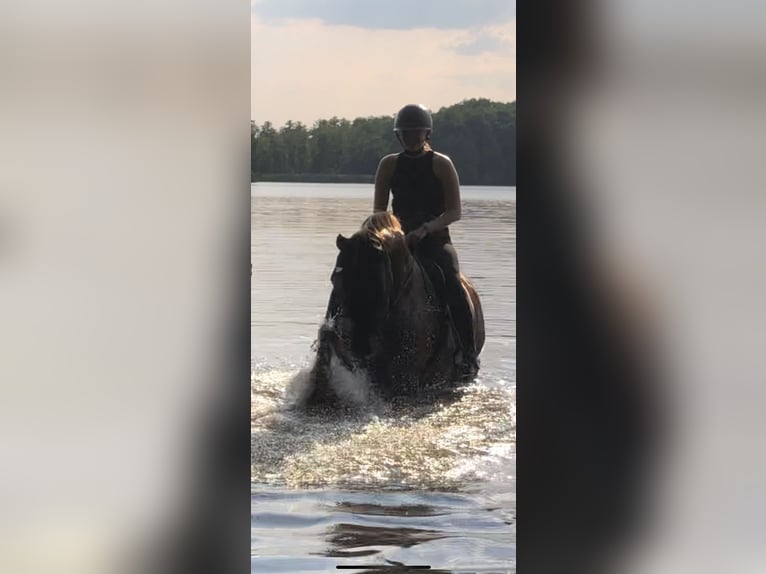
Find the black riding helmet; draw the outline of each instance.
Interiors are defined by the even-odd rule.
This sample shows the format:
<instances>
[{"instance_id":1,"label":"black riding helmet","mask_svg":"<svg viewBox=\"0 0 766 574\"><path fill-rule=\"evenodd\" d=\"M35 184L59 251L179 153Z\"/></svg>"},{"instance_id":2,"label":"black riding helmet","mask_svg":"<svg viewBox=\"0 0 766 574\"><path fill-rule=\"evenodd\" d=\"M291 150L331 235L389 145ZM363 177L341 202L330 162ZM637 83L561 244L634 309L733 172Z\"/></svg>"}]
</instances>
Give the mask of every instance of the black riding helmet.
<instances>
[{"instance_id":1,"label":"black riding helmet","mask_svg":"<svg viewBox=\"0 0 766 574\"><path fill-rule=\"evenodd\" d=\"M394 132L399 142L405 149L404 153L410 155L418 155L414 152L408 151L402 139L401 132L420 130L426 130L426 141L430 141L431 132L433 127L433 123L430 111L422 105L410 104L400 109L396 116L394 123Z\"/></svg>"},{"instance_id":2,"label":"black riding helmet","mask_svg":"<svg viewBox=\"0 0 766 574\"><path fill-rule=\"evenodd\" d=\"M425 107L421 105L409 104L400 109L396 116L394 124L394 132L410 130L419 130L424 129L428 131L430 137L430 132L433 128L433 123L430 111Z\"/></svg>"}]
</instances>

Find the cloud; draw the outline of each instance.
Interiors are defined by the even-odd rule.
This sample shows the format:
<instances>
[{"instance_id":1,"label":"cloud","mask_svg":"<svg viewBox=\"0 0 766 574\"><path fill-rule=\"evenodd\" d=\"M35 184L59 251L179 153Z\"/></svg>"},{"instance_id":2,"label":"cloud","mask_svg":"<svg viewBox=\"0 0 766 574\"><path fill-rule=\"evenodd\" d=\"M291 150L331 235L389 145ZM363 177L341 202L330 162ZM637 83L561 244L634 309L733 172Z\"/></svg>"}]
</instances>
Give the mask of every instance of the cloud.
<instances>
[{"instance_id":1,"label":"cloud","mask_svg":"<svg viewBox=\"0 0 766 574\"><path fill-rule=\"evenodd\" d=\"M421 0L417 2L410 0L389 0L385 2L376 2L364 0L251 0L251 9L263 22L278 22L286 20L318 20L327 25L344 25L364 28L402 30L421 28L458 29L490 25L515 18L515 1L501 0Z\"/></svg>"},{"instance_id":2,"label":"cloud","mask_svg":"<svg viewBox=\"0 0 766 574\"><path fill-rule=\"evenodd\" d=\"M516 83L515 75L509 74L490 74L482 73L472 74L458 74L449 76L449 80L455 85L470 85L476 94L508 94L504 97L488 96L492 99L509 102L515 101ZM489 97L481 95L476 97Z\"/></svg>"},{"instance_id":3,"label":"cloud","mask_svg":"<svg viewBox=\"0 0 766 574\"><path fill-rule=\"evenodd\" d=\"M456 53L467 56L477 56L490 53L496 53L500 55L515 56L515 20L505 25L497 27L490 27L472 31L455 43L452 48Z\"/></svg>"},{"instance_id":4,"label":"cloud","mask_svg":"<svg viewBox=\"0 0 766 574\"><path fill-rule=\"evenodd\" d=\"M392 115L405 103L412 101L422 102L435 110L467 99L483 97L498 101L515 100L515 26L513 22L472 31L465 29L429 29L407 30L367 29L351 26L328 26L316 20L295 20L282 24L264 23L254 14L252 18L251 79L251 118L260 124L268 120L280 126L289 119L311 125L316 119L336 116L350 119L372 115ZM503 43L502 49L477 55L461 53L460 49L470 52L466 44L482 41L483 34Z\"/></svg>"},{"instance_id":5,"label":"cloud","mask_svg":"<svg viewBox=\"0 0 766 574\"><path fill-rule=\"evenodd\" d=\"M479 55L485 53L501 50L506 47L506 44L497 38L489 35L481 35L476 38L465 43L459 44L453 48L457 52L464 55Z\"/></svg>"}]
</instances>

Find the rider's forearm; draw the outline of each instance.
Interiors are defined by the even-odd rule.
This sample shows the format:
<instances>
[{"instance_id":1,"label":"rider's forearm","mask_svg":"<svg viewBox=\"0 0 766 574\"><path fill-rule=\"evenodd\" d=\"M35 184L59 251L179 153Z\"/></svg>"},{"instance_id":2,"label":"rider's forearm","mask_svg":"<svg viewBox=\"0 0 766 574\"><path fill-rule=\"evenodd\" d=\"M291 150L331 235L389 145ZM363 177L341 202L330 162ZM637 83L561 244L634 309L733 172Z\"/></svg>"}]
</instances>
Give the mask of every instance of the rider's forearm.
<instances>
[{"instance_id":1,"label":"rider's forearm","mask_svg":"<svg viewBox=\"0 0 766 574\"><path fill-rule=\"evenodd\" d=\"M456 221L460 220L461 216L460 208L447 210L439 217L426 223L425 225L427 232L431 233L439 231L445 228Z\"/></svg>"},{"instance_id":2,"label":"rider's forearm","mask_svg":"<svg viewBox=\"0 0 766 574\"><path fill-rule=\"evenodd\" d=\"M372 212L375 213L387 210L389 197L388 196L388 192L386 189L385 193L376 189L373 204L373 208Z\"/></svg>"}]
</instances>

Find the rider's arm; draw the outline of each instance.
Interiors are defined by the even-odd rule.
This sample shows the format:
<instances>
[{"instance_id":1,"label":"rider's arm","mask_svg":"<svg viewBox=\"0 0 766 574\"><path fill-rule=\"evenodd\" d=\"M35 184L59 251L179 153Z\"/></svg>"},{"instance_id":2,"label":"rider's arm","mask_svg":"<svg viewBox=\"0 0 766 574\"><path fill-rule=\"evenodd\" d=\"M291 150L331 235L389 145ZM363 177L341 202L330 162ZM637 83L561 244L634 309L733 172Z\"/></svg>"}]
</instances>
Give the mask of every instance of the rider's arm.
<instances>
[{"instance_id":1,"label":"rider's arm","mask_svg":"<svg viewBox=\"0 0 766 574\"><path fill-rule=\"evenodd\" d=\"M390 154L382 158L377 169L375 180L375 189L374 196L373 213L387 210L389 199L390 184L396 162L396 154Z\"/></svg>"},{"instance_id":2,"label":"rider's arm","mask_svg":"<svg viewBox=\"0 0 766 574\"><path fill-rule=\"evenodd\" d=\"M445 209L444 213L437 218L425 224L426 232L431 233L440 230L457 221L461 218L461 201L459 185L459 176L450 158L445 155L436 153L434 157L433 167L435 176L441 181L444 195Z\"/></svg>"}]
</instances>

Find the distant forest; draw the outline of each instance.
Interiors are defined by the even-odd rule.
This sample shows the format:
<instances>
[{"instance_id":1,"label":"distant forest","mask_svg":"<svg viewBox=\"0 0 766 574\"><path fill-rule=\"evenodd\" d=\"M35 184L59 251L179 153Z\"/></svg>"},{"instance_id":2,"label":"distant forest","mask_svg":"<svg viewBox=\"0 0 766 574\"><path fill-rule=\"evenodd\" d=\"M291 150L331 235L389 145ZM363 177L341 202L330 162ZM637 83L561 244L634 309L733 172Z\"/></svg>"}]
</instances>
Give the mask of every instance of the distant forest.
<instances>
[{"instance_id":1,"label":"distant forest","mask_svg":"<svg viewBox=\"0 0 766 574\"><path fill-rule=\"evenodd\" d=\"M251 181L360 182L372 182L379 161L384 154L402 151L393 133L393 116L378 116L350 120L336 118L318 120L311 128L299 122L288 121L282 128L275 128L269 121L259 126L251 122ZM439 110L433 114L434 126L432 144L435 150L450 156L458 171L462 185L516 185L516 103L503 103L482 99L471 99Z\"/></svg>"}]
</instances>

